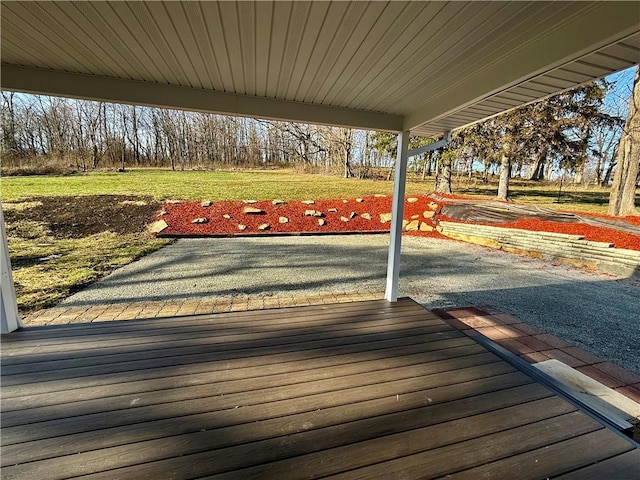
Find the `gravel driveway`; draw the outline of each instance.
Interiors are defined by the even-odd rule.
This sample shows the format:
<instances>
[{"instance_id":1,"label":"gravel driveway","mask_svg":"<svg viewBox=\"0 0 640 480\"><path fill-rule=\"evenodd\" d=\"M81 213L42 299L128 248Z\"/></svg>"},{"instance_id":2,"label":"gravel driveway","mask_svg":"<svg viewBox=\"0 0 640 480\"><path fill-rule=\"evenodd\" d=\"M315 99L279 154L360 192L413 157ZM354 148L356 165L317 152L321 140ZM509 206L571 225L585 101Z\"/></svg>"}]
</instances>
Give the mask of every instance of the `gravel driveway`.
<instances>
[{"instance_id":1,"label":"gravel driveway","mask_svg":"<svg viewBox=\"0 0 640 480\"><path fill-rule=\"evenodd\" d=\"M640 371L640 282L554 265L550 263L454 241L412 237L403 237L400 296L410 296L428 308L474 305L489 305L514 315L522 320L636 372ZM62 303L69 306L152 300L172 300L194 297L214 297L218 295L345 291L384 291L388 235L353 235L349 236L200 239L183 239L123 268Z\"/></svg>"}]
</instances>

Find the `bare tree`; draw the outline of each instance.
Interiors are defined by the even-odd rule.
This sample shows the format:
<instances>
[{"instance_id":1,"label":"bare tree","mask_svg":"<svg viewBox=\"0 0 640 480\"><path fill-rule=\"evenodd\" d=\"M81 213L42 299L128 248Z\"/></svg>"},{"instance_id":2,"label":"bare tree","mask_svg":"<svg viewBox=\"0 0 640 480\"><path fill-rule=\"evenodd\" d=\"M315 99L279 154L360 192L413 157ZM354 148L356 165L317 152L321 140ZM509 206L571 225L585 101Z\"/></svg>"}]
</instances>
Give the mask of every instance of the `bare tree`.
<instances>
[{"instance_id":1,"label":"bare tree","mask_svg":"<svg viewBox=\"0 0 640 480\"><path fill-rule=\"evenodd\" d=\"M618 160L609 202L608 214L616 216L639 215L635 205L635 194L639 179L640 161L640 67L636 67L633 90L630 101L628 114L618 148Z\"/></svg>"}]
</instances>

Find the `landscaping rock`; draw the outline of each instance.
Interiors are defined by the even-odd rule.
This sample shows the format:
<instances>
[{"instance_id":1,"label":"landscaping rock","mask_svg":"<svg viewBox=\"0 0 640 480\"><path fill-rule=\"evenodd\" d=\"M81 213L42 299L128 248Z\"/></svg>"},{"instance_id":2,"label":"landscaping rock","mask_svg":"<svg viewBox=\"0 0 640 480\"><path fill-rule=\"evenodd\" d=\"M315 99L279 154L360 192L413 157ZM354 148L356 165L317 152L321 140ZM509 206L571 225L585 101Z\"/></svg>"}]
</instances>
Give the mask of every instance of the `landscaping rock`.
<instances>
[{"instance_id":1,"label":"landscaping rock","mask_svg":"<svg viewBox=\"0 0 640 480\"><path fill-rule=\"evenodd\" d=\"M418 201L418 198L414 197L407 198L407 203L414 203Z\"/></svg>"},{"instance_id":2,"label":"landscaping rock","mask_svg":"<svg viewBox=\"0 0 640 480\"><path fill-rule=\"evenodd\" d=\"M348 200L344 199L346 200L343 200L343 203L346 203L344 204L348 203Z\"/></svg>"},{"instance_id":3,"label":"landscaping rock","mask_svg":"<svg viewBox=\"0 0 640 480\"><path fill-rule=\"evenodd\" d=\"M179 200L166 200L165 203L170 204L178 204L182 202Z\"/></svg>"},{"instance_id":4,"label":"landscaping rock","mask_svg":"<svg viewBox=\"0 0 640 480\"><path fill-rule=\"evenodd\" d=\"M265 223L258 226L258 229L263 231L268 230L271 228L270 225Z\"/></svg>"},{"instance_id":5,"label":"landscaping rock","mask_svg":"<svg viewBox=\"0 0 640 480\"><path fill-rule=\"evenodd\" d=\"M412 215L410 218L413 220L417 219L421 216L417 215Z\"/></svg>"},{"instance_id":6,"label":"landscaping rock","mask_svg":"<svg viewBox=\"0 0 640 480\"><path fill-rule=\"evenodd\" d=\"M374 194L374 197L383 198L381 197L385 197L388 195L384 194Z\"/></svg>"},{"instance_id":7,"label":"landscaping rock","mask_svg":"<svg viewBox=\"0 0 640 480\"><path fill-rule=\"evenodd\" d=\"M355 212L351 212L349 216L350 219L352 219L356 217L357 215L357 213Z\"/></svg>"},{"instance_id":8,"label":"landscaping rock","mask_svg":"<svg viewBox=\"0 0 640 480\"><path fill-rule=\"evenodd\" d=\"M340 220L343 222L345 222L345 223L350 221L350 219L346 217L342 216L341 216Z\"/></svg>"},{"instance_id":9,"label":"landscaping rock","mask_svg":"<svg viewBox=\"0 0 640 480\"><path fill-rule=\"evenodd\" d=\"M322 212L314 210L305 210L304 216L323 217L324 215Z\"/></svg>"},{"instance_id":10,"label":"landscaping rock","mask_svg":"<svg viewBox=\"0 0 640 480\"><path fill-rule=\"evenodd\" d=\"M305 200L301 202L304 204L309 205L315 204L315 201L313 200Z\"/></svg>"},{"instance_id":11,"label":"landscaping rock","mask_svg":"<svg viewBox=\"0 0 640 480\"><path fill-rule=\"evenodd\" d=\"M227 214L223 214L223 218L227 219L231 219L232 218L231 215Z\"/></svg>"},{"instance_id":12,"label":"landscaping rock","mask_svg":"<svg viewBox=\"0 0 640 480\"><path fill-rule=\"evenodd\" d=\"M168 224L163 220L159 220L159 221L154 222L148 226L148 228L149 232L157 234L168 228Z\"/></svg>"},{"instance_id":13,"label":"landscaping rock","mask_svg":"<svg viewBox=\"0 0 640 480\"><path fill-rule=\"evenodd\" d=\"M279 223L284 224L284 223L288 223L289 222L289 218L285 217L279 217Z\"/></svg>"},{"instance_id":14,"label":"landscaping rock","mask_svg":"<svg viewBox=\"0 0 640 480\"><path fill-rule=\"evenodd\" d=\"M62 255L60 254L52 254L38 259L38 261L43 262L62 257Z\"/></svg>"},{"instance_id":15,"label":"landscaping rock","mask_svg":"<svg viewBox=\"0 0 640 480\"><path fill-rule=\"evenodd\" d=\"M423 217L426 218L433 218L435 215L435 211L429 210L423 212Z\"/></svg>"},{"instance_id":16,"label":"landscaping rock","mask_svg":"<svg viewBox=\"0 0 640 480\"><path fill-rule=\"evenodd\" d=\"M238 229L242 231L246 230L248 228L247 225L242 224L238 224Z\"/></svg>"},{"instance_id":17,"label":"landscaping rock","mask_svg":"<svg viewBox=\"0 0 640 480\"><path fill-rule=\"evenodd\" d=\"M331 213L336 213L339 211L335 208L329 208L327 211Z\"/></svg>"},{"instance_id":18,"label":"landscaping rock","mask_svg":"<svg viewBox=\"0 0 640 480\"><path fill-rule=\"evenodd\" d=\"M243 212L246 214L263 214L266 213L262 210L258 208L252 207L244 207Z\"/></svg>"},{"instance_id":19,"label":"landscaping rock","mask_svg":"<svg viewBox=\"0 0 640 480\"><path fill-rule=\"evenodd\" d=\"M274 199L272 202L273 205L275 206L280 205L285 203L285 201L280 199Z\"/></svg>"},{"instance_id":20,"label":"landscaping rock","mask_svg":"<svg viewBox=\"0 0 640 480\"><path fill-rule=\"evenodd\" d=\"M438 204L434 202L430 202L428 205L431 210L436 211L438 208Z\"/></svg>"},{"instance_id":21,"label":"landscaping rock","mask_svg":"<svg viewBox=\"0 0 640 480\"><path fill-rule=\"evenodd\" d=\"M382 223L386 223L391 221L392 219L392 213L382 213L384 214L380 214L380 222Z\"/></svg>"},{"instance_id":22,"label":"landscaping rock","mask_svg":"<svg viewBox=\"0 0 640 480\"><path fill-rule=\"evenodd\" d=\"M419 228L420 231L425 231L429 232L434 230L434 227L424 222L421 222Z\"/></svg>"},{"instance_id":23,"label":"landscaping rock","mask_svg":"<svg viewBox=\"0 0 640 480\"><path fill-rule=\"evenodd\" d=\"M205 207L209 207L211 206L213 202L209 201L202 201L201 204L201 206L207 208Z\"/></svg>"},{"instance_id":24,"label":"landscaping rock","mask_svg":"<svg viewBox=\"0 0 640 480\"><path fill-rule=\"evenodd\" d=\"M409 222L408 220L404 219L403 220L402 225L402 229L404 230L406 226Z\"/></svg>"},{"instance_id":25,"label":"landscaping rock","mask_svg":"<svg viewBox=\"0 0 640 480\"><path fill-rule=\"evenodd\" d=\"M253 204L257 203L257 200L248 199L244 199L243 202L247 204Z\"/></svg>"},{"instance_id":26,"label":"landscaping rock","mask_svg":"<svg viewBox=\"0 0 640 480\"><path fill-rule=\"evenodd\" d=\"M208 218L204 217L200 217L192 220L191 223L196 224L203 224L208 222Z\"/></svg>"},{"instance_id":27,"label":"landscaping rock","mask_svg":"<svg viewBox=\"0 0 640 480\"><path fill-rule=\"evenodd\" d=\"M369 213L363 213L362 215L361 213L361 218L363 218L367 220L372 220L372 215Z\"/></svg>"},{"instance_id":28,"label":"landscaping rock","mask_svg":"<svg viewBox=\"0 0 640 480\"><path fill-rule=\"evenodd\" d=\"M164 210L161 210L159 213L159 215L163 216L168 214L168 212Z\"/></svg>"},{"instance_id":29,"label":"landscaping rock","mask_svg":"<svg viewBox=\"0 0 640 480\"><path fill-rule=\"evenodd\" d=\"M364 199L362 198L356 198L355 201L359 203L365 202L364 201Z\"/></svg>"},{"instance_id":30,"label":"landscaping rock","mask_svg":"<svg viewBox=\"0 0 640 480\"><path fill-rule=\"evenodd\" d=\"M322 218L318 219L318 225L321 226L327 225L326 224L326 220Z\"/></svg>"},{"instance_id":31,"label":"landscaping rock","mask_svg":"<svg viewBox=\"0 0 640 480\"><path fill-rule=\"evenodd\" d=\"M408 223L407 222L406 228L405 226L406 231L417 231L419 228L419 223L421 223L417 220L414 220Z\"/></svg>"}]
</instances>

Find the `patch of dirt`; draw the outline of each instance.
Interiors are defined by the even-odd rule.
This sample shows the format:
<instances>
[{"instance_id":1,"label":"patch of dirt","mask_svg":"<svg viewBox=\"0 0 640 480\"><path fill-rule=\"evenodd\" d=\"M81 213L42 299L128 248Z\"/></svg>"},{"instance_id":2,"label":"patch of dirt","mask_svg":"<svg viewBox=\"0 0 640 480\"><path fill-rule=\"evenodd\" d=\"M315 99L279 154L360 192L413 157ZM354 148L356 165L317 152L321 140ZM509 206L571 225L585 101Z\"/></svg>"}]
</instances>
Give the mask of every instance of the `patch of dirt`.
<instances>
[{"instance_id":1,"label":"patch of dirt","mask_svg":"<svg viewBox=\"0 0 640 480\"><path fill-rule=\"evenodd\" d=\"M146 225L152 222L162 205L151 197L146 197L115 195L95 195L91 196L33 197L26 199L22 202L13 202L14 208L10 208L4 211L6 224L27 224L33 222L46 225L54 238L80 238L99 233L108 231L120 234L140 233L146 230Z\"/></svg>"}]
</instances>

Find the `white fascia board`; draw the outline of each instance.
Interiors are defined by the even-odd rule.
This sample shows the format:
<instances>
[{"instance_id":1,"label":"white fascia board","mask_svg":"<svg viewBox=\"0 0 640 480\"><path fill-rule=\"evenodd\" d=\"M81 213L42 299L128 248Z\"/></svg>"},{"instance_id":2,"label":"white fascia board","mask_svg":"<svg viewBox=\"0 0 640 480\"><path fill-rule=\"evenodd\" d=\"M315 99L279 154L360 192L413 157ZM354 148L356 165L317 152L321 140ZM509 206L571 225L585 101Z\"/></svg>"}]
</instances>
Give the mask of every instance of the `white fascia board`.
<instances>
[{"instance_id":1,"label":"white fascia board","mask_svg":"<svg viewBox=\"0 0 640 480\"><path fill-rule=\"evenodd\" d=\"M0 200L0 333L5 334L16 330L22 326L19 316L12 273L3 213L2 203Z\"/></svg>"},{"instance_id":2,"label":"white fascia board","mask_svg":"<svg viewBox=\"0 0 640 480\"><path fill-rule=\"evenodd\" d=\"M396 302L398 298L400 265L405 192L408 160L408 149L410 132L405 131L398 134L398 141L397 156L395 168L394 187L392 206L392 216L390 232L390 237L385 294L385 299L390 302Z\"/></svg>"},{"instance_id":3,"label":"white fascia board","mask_svg":"<svg viewBox=\"0 0 640 480\"><path fill-rule=\"evenodd\" d=\"M1 88L5 90L64 97L166 108L277 120L396 132L402 130L403 117L398 115L282 100L164 84L91 75L64 72L3 64L1 72Z\"/></svg>"},{"instance_id":4,"label":"white fascia board","mask_svg":"<svg viewBox=\"0 0 640 480\"><path fill-rule=\"evenodd\" d=\"M640 10L637 2L593 2L590 8L578 15L563 22L547 35L535 42L524 45L509 55L492 62L459 84L455 92L448 91L436 92L430 96L429 102L405 116L404 130L418 130L420 126L440 119L503 91L525 82L626 38L640 31Z\"/></svg>"},{"instance_id":5,"label":"white fascia board","mask_svg":"<svg viewBox=\"0 0 640 480\"><path fill-rule=\"evenodd\" d=\"M442 148L447 145L451 138L451 131L447 131L442 139L438 141L431 144L427 145L411 150L409 150L407 155L409 158L418 155L436 150Z\"/></svg>"}]
</instances>

